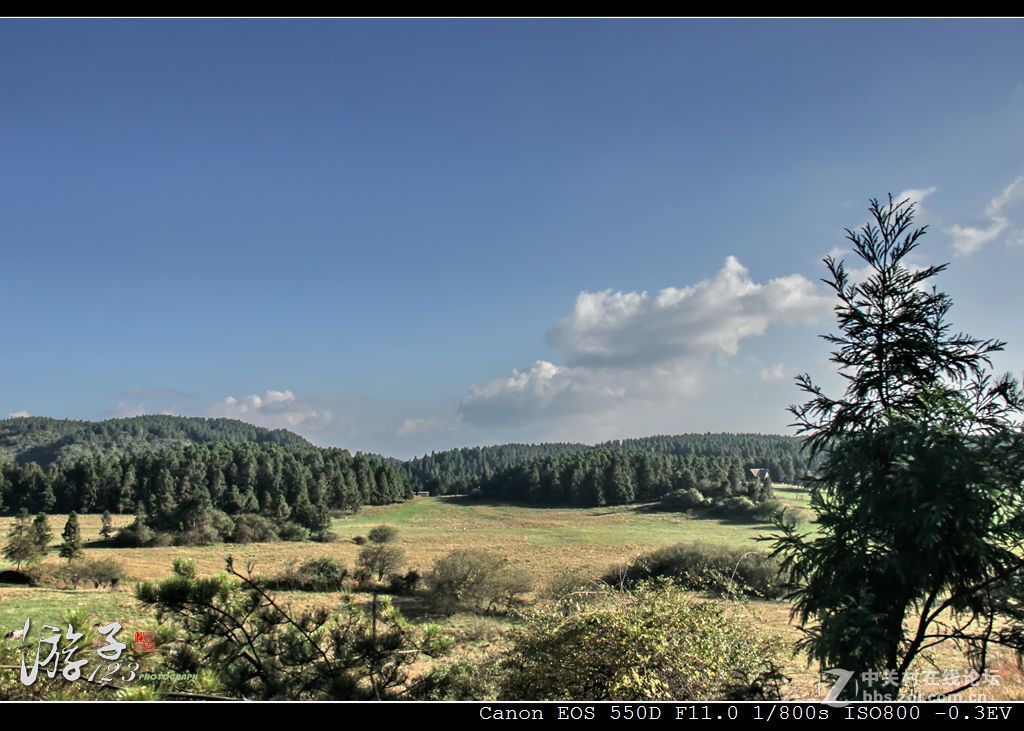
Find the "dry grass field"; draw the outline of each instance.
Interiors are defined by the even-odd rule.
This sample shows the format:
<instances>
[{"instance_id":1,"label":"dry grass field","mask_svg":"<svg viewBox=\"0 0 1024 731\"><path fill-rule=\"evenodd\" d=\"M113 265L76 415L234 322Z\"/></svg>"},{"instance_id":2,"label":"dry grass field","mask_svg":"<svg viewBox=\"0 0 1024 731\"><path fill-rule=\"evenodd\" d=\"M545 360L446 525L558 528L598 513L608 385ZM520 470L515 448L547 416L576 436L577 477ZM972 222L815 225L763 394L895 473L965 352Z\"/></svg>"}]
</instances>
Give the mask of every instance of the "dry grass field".
<instances>
[{"instance_id":1,"label":"dry grass field","mask_svg":"<svg viewBox=\"0 0 1024 731\"><path fill-rule=\"evenodd\" d=\"M129 549L89 546L87 542L99 539L100 515L85 515L79 519L87 558L115 558L131 579L115 590L70 590L0 585L0 634L19 626L30 616L34 623L58 623L71 611L84 610L97 620L118 619L127 630L152 629L156 620L133 599L133 583L168 575L174 557L192 558L203 575L222 571L226 555L232 554L240 567L251 561L259 574L272 575L290 563L316 557L332 557L352 567L360 547L351 539L365 535L374 525L389 524L400 529L396 543L406 552L406 567L425 573L438 558L457 548L475 548L499 552L530 573L539 590L564 571L581 570L597 577L610 568L659 546L692 541L757 548L757 537L769 533L767 524L694 518L641 505L594 508L554 508L476 503L456 498L420 498L398 505L365 508L356 515L335 519L333 529L339 539L332 543L284 543ZM510 619L460 614L441 622L457 640L457 654L467 658L477 658L499 649ZM794 641L801 635L789 618L789 606L781 602L753 601L732 604L732 610L760 626ZM1012 659L1001 656L997 662L999 685L979 689L995 699L1024 698L1024 682ZM794 678L786 693L791 698L818 698L823 692L816 684L817 675L802 658L794 657L786 670ZM338 595L284 592L284 599L298 605L333 604ZM929 658L936 670L967 669L963 658L953 649ZM776 486L777 497L795 507L807 508L807 495L797 487ZM57 548L65 516L49 517L55 540L45 561L58 563ZM398 602L414 620L423 612L416 600L403 599ZM13 518L0 518L0 536L5 536ZM115 516L115 527L128 524L133 516ZM0 570L12 566L0 560Z\"/></svg>"}]
</instances>

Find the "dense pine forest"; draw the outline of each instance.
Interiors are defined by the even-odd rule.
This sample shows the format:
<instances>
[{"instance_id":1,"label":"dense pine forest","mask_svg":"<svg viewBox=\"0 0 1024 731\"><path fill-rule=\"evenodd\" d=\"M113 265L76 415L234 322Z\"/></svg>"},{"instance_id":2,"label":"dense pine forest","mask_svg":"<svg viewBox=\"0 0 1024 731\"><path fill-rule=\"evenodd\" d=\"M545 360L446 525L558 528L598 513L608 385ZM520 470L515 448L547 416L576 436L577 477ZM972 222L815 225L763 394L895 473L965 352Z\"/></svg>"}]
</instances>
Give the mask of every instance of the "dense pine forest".
<instances>
[{"instance_id":1,"label":"dense pine forest","mask_svg":"<svg viewBox=\"0 0 1024 731\"><path fill-rule=\"evenodd\" d=\"M640 451L682 457L720 457L734 459L742 471L748 468L767 468L775 482L801 482L808 469L806 458L801 452L802 441L794 437L754 434L690 434L672 436L666 435L606 442L592 446L572 443L514 444L456 449L435 453L403 463L404 469L412 481L414 490L424 490L436 494L465 494L478 487L492 476L529 461L549 457L587 452L625 450L632 452Z\"/></svg>"},{"instance_id":2,"label":"dense pine forest","mask_svg":"<svg viewBox=\"0 0 1024 731\"><path fill-rule=\"evenodd\" d=\"M770 484L751 478L739 457L723 455L705 456L679 456L631 448L600 448L534 459L500 471L480 480L479 488L471 494L497 499L552 504L596 506L660 500L670 495L695 495L698 502L710 501L722 503L728 498L747 498L754 505L763 503L772 497Z\"/></svg>"},{"instance_id":3,"label":"dense pine forest","mask_svg":"<svg viewBox=\"0 0 1024 731\"><path fill-rule=\"evenodd\" d=\"M415 490L429 492L436 495L465 494L477 487L480 479L530 460L558 454L570 454L591 449L588 445L572 443L551 443L533 444L511 443L502 445L479 447L467 447L432 453L403 463L403 469L412 481Z\"/></svg>"},{"instance_id":4,"label":"dense pine forest","mask_svg":"<svg viewBox=\"0 0 1024 731\"><path fill-rule=\"evenodd\" d=\"M25 508L32 512L110 512L131 513L142 509L154 516L190 498L194 492L205 489L213 506L230 514L266 511L275 508L282 499L290 507L309 500L313 505L348 511L365 504L385 504L410 497L407 479L393 462L374 455L358 454L353 456L345 449L279 447L275 444L217 442L151 450L118 456L101 454L78 457L44 468L35 463L6 463L0 471L0 500L8 511Z\"/></svg>"},{"instance_id":5,"label":"dense pine forest","mask_svg":"<svg viewBox=\"0 0 1024 731\"><path fill-rule=\"evenodd\" d=\"M347 450L310 447L281 447L274 443L221 441L120 454L98 454L67 458L44 469L37 462L4 464L0 470L0 509L10 512L115 512L139 514L137 532L147 537L127 540L147 545L153 537L141 529L167 533L173 541L186 543L222 540L273 540L280 537L301 539L327 531L332 510L354 510L362 505L391 503L412 497L408 479L392 461L373 455L351 455Z\"/></svg>"}]
</instances>

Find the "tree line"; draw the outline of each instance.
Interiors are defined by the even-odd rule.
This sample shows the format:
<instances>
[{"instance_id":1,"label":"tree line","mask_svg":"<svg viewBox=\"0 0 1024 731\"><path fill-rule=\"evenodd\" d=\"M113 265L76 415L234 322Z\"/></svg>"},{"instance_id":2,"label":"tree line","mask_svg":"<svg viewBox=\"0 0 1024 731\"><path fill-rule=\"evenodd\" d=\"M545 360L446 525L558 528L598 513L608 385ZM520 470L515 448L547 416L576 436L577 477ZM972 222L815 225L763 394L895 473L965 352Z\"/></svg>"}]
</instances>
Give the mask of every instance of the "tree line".
<instances>
[{"instance_id":1,"label":"tree line","mask_svg":"<svg viewBox=\"0 0 1024 731\"><path fill-rule=\"evenodd\" d=\"M801 483L810 467L801 451L803 442L797 438L774 435L722 433L714 434L662 435L643 438L611 441L592 446L572 443L514 444L455 449L431 454L404 462L403 469L417 491L427 491L433 494L465 494L497 474L530 462L550 457L609 451L644 452L679 457L720 458L738 461L740 471L750 468L767 468L776 482Z\"/></svg>"},{"instance_id":2,"label":"tree line","mask_svg":"<svg viewBox=\"0 0 1024 731\"><path fill-rule=\"evenodd\" d=\"M525 502L588 506L612 505L658 500L675 491L696 490L708 498L746 497L754 503L761 503L771 498L771 486L751 479L742 461L736 456L680 456L636 449L614 448L597 448L584 451L538 458L501 470L479 480L471 494L495 499Z\"/></svg>"},{"instance_id":3,"label":"tree line","mask_svg":"<svg viewBox=\"0 0 1024 731\"><path fill-rule=\"evenodd\" d=\"M180 531L213 511L229 516L252 514L264 515L280 524L291 521L314 532L327 526L330 510L353 510L365 504L384 504L411 498L410 482L396 464L379 456L357 453L354 457L345 449L283 447L273 443L218 442L211 444L192 444L137 453L84 455L73 460L65 460L43 469L38 463L0 465L0 510L11 514L23 510L35 513L103 512L134 513L144 516L144 524L155 530Z\"/></svg>"}]
</instances>

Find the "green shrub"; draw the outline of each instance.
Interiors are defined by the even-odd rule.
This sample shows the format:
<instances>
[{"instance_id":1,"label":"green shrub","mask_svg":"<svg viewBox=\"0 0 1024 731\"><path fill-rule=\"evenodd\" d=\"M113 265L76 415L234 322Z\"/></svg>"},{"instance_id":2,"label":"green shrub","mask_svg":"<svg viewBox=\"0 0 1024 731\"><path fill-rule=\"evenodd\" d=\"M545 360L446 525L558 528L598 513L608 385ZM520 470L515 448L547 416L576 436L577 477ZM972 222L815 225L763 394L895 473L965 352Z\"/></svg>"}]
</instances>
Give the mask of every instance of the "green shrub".
<instances>
[{"instance_id":1,"label":"green shrub","mask_svg":"<svg viewBox=\"0 0 1024 731\"><path fill-rule=\"evenodd\" d=\"M416 569L411 569L403 575L395 573L389 577L389 592L393 594L412 594L418 589L422 581L421 575Z\"/></svg>"},{"instance_id":2,"label":"green shrub","mask_svg":"<svg viewBox=\"0 0 1024 731\"><path fill-rule=\"evenodd\" d=\"M714 510L717 514L728 517L754 517L754 513L756 508L755 504L750 498L743 496L731 496L718 501L714 505Z\"/></svg>"},{"instance_id":3,"label":"green shrub","mask_svg":"<svg viewBox=\"0 0 1024 731\"><path fill-rule=\"evenodd\" d=\"M689 488L668 493L662 497L661 504L664 509L676 511L685 511L697 509L705 506L707 501L703 494L695 488Z\"/></svg>"},{"instance_id":4,"label":"green shrub","mask_svg":"<svg viewBox=\"0 0 1024 731\"><path fill-rule=\"evenodd\" d=\"M428 598L434 609L450 616L460 608L482 611L492 611L499 607L510 608L518 601L521 595L532 589L531 579L521 571L511 566L506 558L484 551L463 549L455 551L438 560L427 578Z\"/></svg>"},{"instance_id":5,"label":"green shrub","mask_svg":"<svg viewBox=\"0 0 1024 731\"><path fill-rule=\"evenodd\" d=\"M775 498L771 498L755 504L752 516L760 520L769 521L776 515L788 509L783 502Z\"/></svg>"},{"instance_id":6,"label":"green shrub","mask_svg":"<svg viewBox=\"0 0 1024 731\"><path fill-rule=\"evenodd\" d=\"M184 579L194 579L198 577L198 570L194 559L182 558L174 558L172 561L172 572L174 576Z\"/></svg>"},{"instance_id":7,"label":"green shrub","mask_svg":"<svg viewBox=\"0 0 1024 731\"><path fill-rule=\"evenodd\" d=\"M576 569L562 572L546 586L542 596L557 603L566 602L578 603L588 601L596 597L602 597L610 588L605 580L593 577L581 569Z\"/></svg>"},{"instance_id":8,"label":"green shrub","mask_svg":"<svg viewBox=\"0 0 1024 731\"><path fill-rule=\"evenodd\" d=\"M174 544L174 535L170 533L162 531L154 533L149 543L145 544L148 547L167 547Z\"/></svg>"},{"instance_id":9,"label":"green shrub","mask_svg":"<svg viewBox=\"0 0 1024 731\"><path fill-rule=\"evenodd\" d=\"M735 548L697 543L668 546L639 557L632 562L608 573L604 578L609 584L630 587L651 578L667 578L680 585L691 589L729 595L744 595L774 599L784 593L777 563L763 553Z\"/></svg>"},{"instance_id":10,"label":"green shrub","mask_svg":"<svg viewBox=\"0 0 1024 731\"><path fill-rule=\"evenodd\" d=\"M325 529L314 532L310 535L310 540L319 543L335 543L339 541L338 535L334 532L328 529Z\"/></svg>"},{"instance_id":11,"label":"green shrub","mask_svg":"<svg viewBox=\"0 0 1024 731\"><path fill-rule=\"evenodd\" d=\"M234 529L230 537L233 542L242 544L253 543L274 542L280 540L274 523L266 517L253 513L236 515Z\"/></svg>"},{"instance_id":12,"label":"green shrub","mask_svg":"<svg viewBox=\"0 0 1024 731\"><path fill-rule=\"evenodd\" d=\"M222 542L221 536L214 527L212 523L199 525L185 530L176 532L172 536L173 544L179 546L200 546L211 545Z\"/></svg>"},{"instance_id":13,"label":"green shrub","mask_svg":"<svg viewBox=\"0 0 1024 731\"><path fill-rule=\"evenodd\" d=\"M309 529L295 522L288 521L282 523L278 529L278 533L281 539L285 541L290 541L301 542L306 541L310 538L310 533Z\"/></svg>"},{"instance_id":14,"label":"green shrub","mask_svg":"<svg viewBox=\"0 0 1024 731\"><path fill-rule=\"evenodd\" d=\"M113 545L120 547L125 547L130 548L147 546L151 544L156 534L153 530L146 525L143 518L139 515L131 524L119 530L114 537L112 541Z\"/></svg>"},{"instance_id":15,"label":"green shrub","mask_svg":"<svg viewBox=\"0 0 1024 731\"><path fill-rule=\"evenodd\" d=\"M234 532L235 524L235 518L220 510L215 509L210 511L209 518L213 528L221 541L230 540Z\"/></svg>"},{"instance_id":16,"label":"green shrub","mask_svg":"<svg viewBox=\"0 0 1024 731\"><path fill-rule=\"evenodd\" d=\"M282 590L289 590L319 592L331 592L343 590L345 580L350 576L347 568L339 562L329 558L317 558L308 560L299 565L291 565L281 574L267 581L268 588Z\"/></svg>"},{"instance_id":17,"label":"green shrub","mask_svg":"<svg viewBox=\"0 0 1024 731\"><path fill-rule=\"evenodd\" d=\"M371 542L380 544L393 542L397 537L398 533L398 529L393 526L387 525L382 525L373 528L369 531L367 537Z\"/></svg>"},{"instance_id":18,"label":"green shrub","mask_svg":"<svg viewBox=\"0 0 1024 731\"><path fill-rule=\"evenodd\" d=\"M125 577L123 567L113 559L107 558L98 560L81 560L58 564L39 565L33 568L32 573L34 579L38 584L60 588L116 588Z\"/></svg>"},{"instance_id":19,"label":"green shrub","mask_svg":"<svg viewBox=\"0 0 1024 731\"><path fill-rule=\"evenodd\" d=\"M510 646L500 661L500 698L514 700L731 700L779 698L782 678L779 668L785 649L784 643L725 613L719 602L695 600L670 582L640 584L634 593L608 592L600 604L582 603L570 609L546 604L525 615L523 624L509 633Z\"/></svg>"},{"instance_id":20,"label":"green shrub","mask_svg":"<svg viewBox=\"0 0 1024 731\"><path fill-rule=\"evenodd\" d=\"M185 542L181 535L164 531L156 531L146 524L144 516L137 516L132 523L118 531L111 541L111 546L127 548L148 547L166 547L177 543L181 545ZM220 537L214 533L204 536L212 542L218 542Z\"/></svg>"},{"instance_id":21,"label":"green shrub","mask_svg":"<svg viewBox=\"0 0 1024 731\"><path fill-rule=\"evenodd\" d=\"M499 587L500 593L495 604L501 604L506 610L510 610L515 606L523 601L523 596L534 589L534 580L525 569L509 565L502 574Z\"/></svg>"},{"instance_id":22,"label":"green shrub","mask_svg":"<svg viewBox=\"0 0 1024 731\"><path fill-rule=\"evenodd\" d=\"M95 585L116 588L125 577L123 566L112 558L85 561L82 571L84 576L89 580L93 581Z\"/></svg>"},{"instance_id":23,"label":"green shrub","mask_svg":"<svg viewBox=\"0 0 1024 731\"><path fill-rule=\"evenodd\" d=\"M385 544L371 543L362 548L357 558L356 569L356 578L362 583L368 582L375 578L378 582L383 580L384 576L398 570L405 561L404 551L399 548Z\"/></svg>"},{"instance_id":24,"label":"green shrub","mask_svg":"<svg viewBox=\"0 0 1024 731\"><path fill-rule=\"evenodd\" d=\"M721 517L763 521L768 522L779 512L786 508L780 500L770 497L757 502L748 496L732 496L714 500L707 504L713 514Z\"/></svg>"}]
</instances>

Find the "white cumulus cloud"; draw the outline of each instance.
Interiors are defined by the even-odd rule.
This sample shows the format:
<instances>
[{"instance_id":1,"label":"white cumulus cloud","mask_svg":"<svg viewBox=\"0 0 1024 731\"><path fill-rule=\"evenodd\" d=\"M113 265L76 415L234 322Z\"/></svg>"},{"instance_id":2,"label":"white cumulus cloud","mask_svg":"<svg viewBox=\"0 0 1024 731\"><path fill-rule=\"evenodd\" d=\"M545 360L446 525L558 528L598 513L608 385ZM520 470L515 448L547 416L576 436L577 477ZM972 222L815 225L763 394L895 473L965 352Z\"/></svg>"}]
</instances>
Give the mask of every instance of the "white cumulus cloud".
<instances>
[{"instance_id":1,"label":"white cumulus cloud","mask_svg":"<svg viewBox=\"0 0 1024 731\"><path fill-rule=\"evenodd\" d=\"M743 338L763 334L770 323L794 323L815 321L833 305L814 283L799 274L780 277L761 284L752 281L747 269L732 255L714 277L685 288L665 288L654 297L645 292L582 292L577 298L573 312L549 332L549 341L567 354L572 365L606 365L639 366L673 362L685 357L704 357L714 354L735 355Z\"/></svg>"},{"instance_id":2,"label":"white cumulus cloud","mask_svg":"<svg viewBox=\"0 0 1024 731\"><path fill-rule=\"evenodd\" d=\"M893 197L894 203L898 203L908 200L915 205L915 213L918 220L928 215L923 206L924 201L931 195L937 191L937 187L931 186L924 188L909 188L902 191L897 195Z\"/></svg>"},{"instance_id":3,"label":"white cumulus cloud","mask_svg":"<svg viewBox=\"0 0 1024 731\"><path fill-rule=\"evenodd\" d=\"M269 390L262 394L252 394L238 399L233 396L228 396L215 404L209 410L209 415L213 416L237 419L268 428L278 428L315 430L330 423L332 416L329 411L297 399L292 391L288 390L279 391Z\"/></svg>"},{"instance_id":4,"label":"white cumulus cloud","mask_svg":"<svg viewBox=\"0 0 1024 731\"><path fill-rule=\"evenodd\" d=\"M981 226L962 226L958 224L948 228L947 232L951 238L954 251L959 255L969 255L981 249L987 244L997 239L1012 226L1007 212L1013 205L1024 199L1024 176L1019 176L987 205L983 214L988 223ZM1011 234L1011 244L1015 239L1015 234Z\"/></svg>"},{"instance_id":5,"label":"white cumulus cloud","mask_svg":"<svg viewBox=\"0 0 1024 731\"><path fill-rule=\"evenodd\" d=\"M18 411L14 411L7 414L7 418L27 418L30 416L29 412L22 410Z\"/></svg>"},{"instance_id":6,"label":"white cumulus cloud","mask_svg":"<svg viewBox=\"0 0 1024 731\"><path fill-rule=\"evenodd\" d=\"M579 293L571 313L547 333L549 342L566 355L566 365L539 360L523 370L513 369L511 375L472 386L458 407L464 421L476 426L501 426L570 419L592 422L599 420L620 428L627 416L652 420L652 414L673 409L700 391L706 380L725 362L737 354L744 339L764 334L770 325L816 323L831 314L832 300L820 287L797 273L758 283L735 257L729 256L715 276L686 287L662 289L659 293L604 291Z\"/></svg>"}]
</instances>

